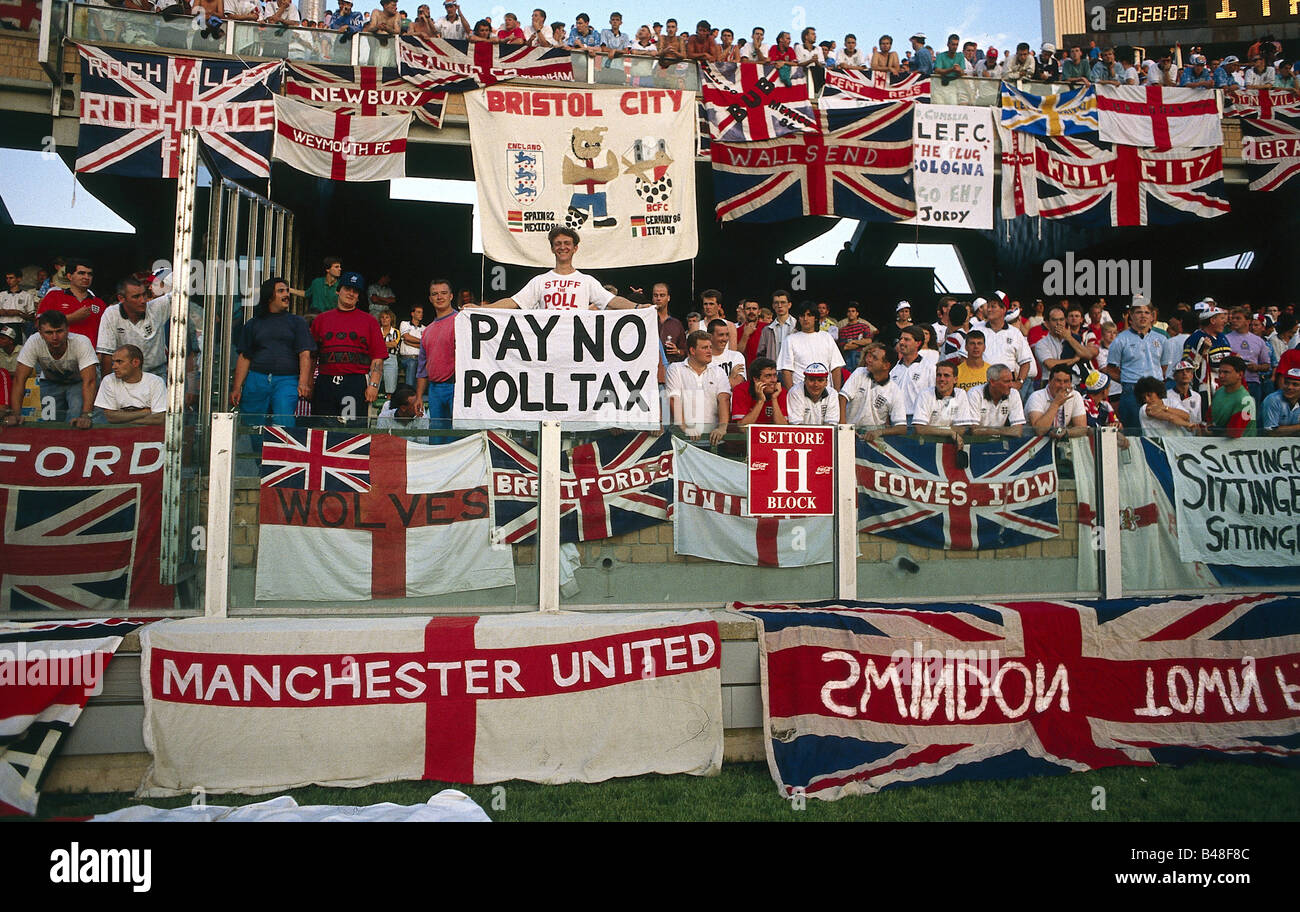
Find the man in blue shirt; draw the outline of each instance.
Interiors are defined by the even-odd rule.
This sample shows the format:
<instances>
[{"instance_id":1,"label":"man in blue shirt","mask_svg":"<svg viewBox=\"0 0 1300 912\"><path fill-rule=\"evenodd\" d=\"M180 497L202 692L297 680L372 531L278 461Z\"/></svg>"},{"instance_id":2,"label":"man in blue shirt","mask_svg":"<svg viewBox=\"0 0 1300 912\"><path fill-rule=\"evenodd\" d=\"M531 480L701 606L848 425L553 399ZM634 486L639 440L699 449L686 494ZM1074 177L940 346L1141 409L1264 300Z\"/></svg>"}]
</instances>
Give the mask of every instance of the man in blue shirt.
<instances>
[{"instance_id":1,"label":"man in blue shirt","mask_svg":"<svg viewBox=\"0 0 1300 912\"><path fill-rule=\"evenodd\" d=\"M601 44L600 34L590 26L590 21L587 13L580 13L575 20L575 25L571 30L567 42L568 46L580 49L592 49L599 48Z\"/></svg>"},{"instance_id":2,"label":"man in blue shirt","mask_svg":"<svg viewBox=\"0 0 1300 912\"><path fill-rule=\"evenodd\" d=\"M1240 65L1238 58L1232 54L1223 59L1222 63L1213 73L1214 88L1236 88L1237 84L1233 74L1237 71Z\"/></svg>"},{"instance_id":3,"label":"man in blue shirt","mask_svg":"<svg viewBox=\"0 0 1300 912\"><path fill-rule=\"evenodd\" d=\"M1128 328L1117 336L1109 349L1105 372L1114 380L1119 381L1123 389L1118 406L1119 418L1124 427L1135 430L1140 428L1140 404L1136 398L1135 387L1137 382L1144 377L1160 378L1164 375L1161 360L1164 336L1152 330L1153 311L1143 295L1135 295L1128 311Z\"/></svg>"},{"instance_id":4,"label":"man in blue shirt","mask_svg":"<svg viewBox=\"0 0 1300 912\"><path fill-rule=\"evenodd\" d=\"M925 45L925 36L923 32L916 32L910 39L913 49L910 65L911 71L919 72L928 77L933 74L934 60L930 51Z\"/></svg>"},{"instance_id":5,"label":"man in blue shirt","mask_svg":"<svg viewBox=\"0 0 1300 912\"><path fill-rule=\"evenodd\" d=\"M1124 82L1122 69L1116 61L1114 49L1109 47L1102 50L1101 59L1093 65L1090 75L1092 83L1105 82L1122 84Z\"/></svg>"},{"instance_id":6,"label":"man in blue shirt","mask_svg":"<svg viewBox=\"0 0 1300 912\"><path fill-rule=\"evenodd\" d=\"M1264 400L1261 426L1266 435L1276 436L1285 435L1300 435L1300 368L1291 368L1282 376L1282 387L1270 395Z\"/></svg>"},{"instance_id":7,"label":"man in blue shirt","mask_svg":"<svg viewBox=\"0 0 1300 912\"><path fill-rule=\"evenodd\" d=\"M1179 86L1188 87L1213 88L1215 84L1214 74L1206 66L1206 58L1200 54L1191 56L1189 66L1183 68L1179 78Z\"/></svg>"}]
</instances>

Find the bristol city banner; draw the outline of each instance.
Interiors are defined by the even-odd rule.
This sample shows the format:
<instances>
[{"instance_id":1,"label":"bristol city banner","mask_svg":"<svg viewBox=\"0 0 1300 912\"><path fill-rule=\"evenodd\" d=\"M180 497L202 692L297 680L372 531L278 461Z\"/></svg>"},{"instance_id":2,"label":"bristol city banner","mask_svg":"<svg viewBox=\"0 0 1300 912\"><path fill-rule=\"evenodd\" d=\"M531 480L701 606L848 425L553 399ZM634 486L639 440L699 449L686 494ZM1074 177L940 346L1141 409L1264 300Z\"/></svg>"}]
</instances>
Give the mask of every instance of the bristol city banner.
<instances>
[{"instance_id":1,"label":"bristol city banner","mask_svg":"<svg viewBox=\"0 0 1300 912\"><path fill-rule=\"evenodd\" d=\"M994 131L992 111L985 107L934 105L916 105L913 114L913 167L917 214L910 224L969 229L992 229L993 223Z\"/></svg>"},{"instance_id":2,"label":"bristol city banner","mask_svg":"<svg viewBox=\"0 0 1300 912\"><path fill-rule=\"evenodd\" d=\"M274 157L296 169L315 176L342 181L381 181L404 177L407 137L411 119L409 115L371 116L352 115L341 111L327 112L281 96L274 99L276 123Z\"/></svg>"},{"instance_id":3,"label":"bristol city banner","mask_svg":"<svg viewBox=\"0 0 1300 912\"><path fill-rule=\"evenodd\" d=\"M36 428L7 428L0 440L0 603L0 613L91 611L107 614L171 610L174 602L173 586L160 584L160 561L163 458L163 428L157 427L54 434Z\"/></svg>"},{"instance_id":4,"label":"bristol city banner","mask_svg":"<svg viewBox=\"0 0 1300 912\"><path fill-rule=\"evenodd\" d=\"M515 428L535 431L540 421L559 420L569 430L615 427L637 430L658 430L660 419L660 397L656 378L659 361L657 315L649 308L605 312L546 309L534 311L472 309L456 315L456 394L452 412L455 428Z\"/></svg>"},{"instance_id":5,"label":"bristol city banner","mask_svg":"<svg viewBox=\"0 0 1300 912\"><path fill-rule=\"evenodd\" d=\"M151 625L142 632L146 743L154 760L140 794L148 797L188 793L198 785L210 792L258 793L313 784L352 787L379 782L424 779L478 784L517 779L552 784L648 774L716 775L722 760L723 728L718 627L706 611L623 614L563 613L448 618L284 619L192 619ZM462 561L468 554L456 551L443 557Z\"/></svg>"},{"instance_id":6,"label":"bristol city banner","mask_svg":"<svg viewBox=\"0 0 1300 912\"><path fill-rule=\"evenodd\" d=\"M555 262L546 235L554 225L565 225L581 232L580 264L585 268L621 267L678 261L695 257L698 246L695 207L696 102L688 92L653 89L618 89L528 88L499 86L466 95L485 255L498 262L550 267Z\"/></svg>"},{"instance_id":7,"label":"bristol city banner","mask_svg":"<svg viewBox=\"0 0 1300 912\"><path fill-rule=\"evenodd\" d=\"M359 67L288 62L284 95L326 110L368 116L383 114L408 114L435 128L441 127L446 93L421 90L400 78L396 69L365 66Z\"/></svg>"},{"instance_id":8,"label":"bristol city banner","mask_svg":"<svg viewBox=\"0 0 1300 912\"><path fill-rule=\"evenodd\" d=\"M1272 595L1211 596L1108 601L924 604L923 609L882 603L825 601L790 605L734 605L757 620L769 769L783 797L799 794L830 800L903 784L1057 774L1117 766L1146 766L1198 757L1272 759L1293 765L1300 757L1300 597Z\"/></svg>"},{"instance_id":9,"label":"bristol city banner","mask_svg":"<svg viewBox=\"0 0 1300 912\"><path fill-rule=\"evenodd\" d=\"M427 446L391 436L269 426L263 432L256 598L272 600L340 601L424 596L515 585L513 554L509 547L491 547L490 466L485 435L479 434L445 445Z\"/></svg>"},{"instance_id":10,"label":"bristol city banner","mask_svg":"<svg viewBox=\"0 0 1300 912\"><path fill-rule=\"evenodd\" d=\"M136 177L177 178L181 132L193 127L227 178L268 178L269 160L275 120L272 96L279 88L282 64L278 61L253 65L237 60L203 60L79 46L81 60L77 172L100 172Z\"/></svg>"}]
</instances>

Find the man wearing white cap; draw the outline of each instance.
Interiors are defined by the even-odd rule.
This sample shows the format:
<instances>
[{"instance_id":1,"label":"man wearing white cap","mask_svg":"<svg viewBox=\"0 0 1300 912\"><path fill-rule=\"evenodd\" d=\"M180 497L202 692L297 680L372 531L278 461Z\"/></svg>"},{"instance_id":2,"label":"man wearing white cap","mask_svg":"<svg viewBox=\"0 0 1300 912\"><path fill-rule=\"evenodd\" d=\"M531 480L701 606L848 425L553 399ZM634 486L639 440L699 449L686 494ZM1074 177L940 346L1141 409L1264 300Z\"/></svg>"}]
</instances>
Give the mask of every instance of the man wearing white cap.
<instances>
[{"instance_id":1,"label":"man wearing white cap","mask_svg":"<svg viewBox=\"0 0 1300 912\"><path fill-rule=\"evenodd\" d=\"M1172 366L1171 375L1173 387L1167 391L1164 399L1165 403L1174 408L1187 412L1193 424L1199 427L1205 423L1201 397L1194 387L1195 365L1188 360L1181 360Z\"/></svg>"},{"instance_id":2,"label":"man wearing white cap","mask_svg":"<svg viewBox=\"0 0 1300 912\"><path fill-rule=\"evenodd\" d=\"M1037 62L1037 78L1045 81L1054 82L1058 81L1060 76L1059 62L1056 58L1056 47L1052 42L1046 41L1041 44L1040 53Z\"/></svg>"},{"instance_id":3,"label":"man wearing white cap","mask_svg":"<svg viewBox=\"0 0 1300 912\"><path fill-rule=\"evenodd\" d=\"M902 330L913 323L911 316L911 306L909 301L901 300L896 304L895 317L895 323L887 325L878 340L891 347L895 346L901 335Z\"/></svg>"},{"instance_id":4,"label":"man wearing white cap","mask_svg":"<svg viewBox=\"0 0 1300 912\"><path fill-rule=\"evenodd\" d=\"M830 370L825 363L815 362L807 365L803 373L803 382L788 390L786 397L786 413L789 424L802 425L834 425L839 419L839 396L828 389Z\"/></svg>"},{"instance_id":5,"label":"man wearing white cap","mask_svg":"<svg viewBox=\"0 0 1300 912\"><path fill-rule=\"evenodd\" d=\"M919 72L928 78L934 71L934 59L930 51L925 45L926 34L918 31L910 37L913 53L910 62L910 71Z\"/></svg>"},{"instance_id":6,"label":"man wearing white cap","mask_svg":"<svg viewBox=\"0 0 1300 912\"><path fill-rule=\"evenodd\" d=\"M1239 58L1234 55L1228 55L1214 71L1213 78L1215 88L1222 88L1234 91L1239 85L1237 75L1240 65Z\"/></svg>"},{"instance_id":7,"label":"man wearing white cap","mask_svg":"<svg viewBox=\"0 0 1300 912\"><path fill-rule=\"evenodd\" d=\"M1183 359L1193 364L1195 370L1194 381L1202 399L1202 414L1208 414L1213 394L1218 385L1217 370L1222 359L1233 352L1223 332L1228 315L1210 297L1196 305L1200 326L1196 331L1190 334L1183 351Z\"/></svg>"},{"instance_id":8,"label":"man wearing white cap","mask_svg":"<svg viewBox=\"0 0 1300 912\"><path fill-rule=\"evenodd\" d=\"M1178 85L1184 87L1214 88L1215 82L1214 74L1206 67L1206 59L1203 55L1195 54L1190 57L1190 65L1184 68L1180 76Z\"/></svg>"},{"instance_id":9,"label":"man wearing white cap","mask_svg":"<svg viewBox=\"0 0 1300 912\"><path fill-rule=\"evenodd\" d=\"M1262 414L1262 427L1265 433L1272 436L1287 435L1300 435L1300 367L1292 367L1282 377L1282 387L1264 399Z\"/></svg>"}]
</instances>

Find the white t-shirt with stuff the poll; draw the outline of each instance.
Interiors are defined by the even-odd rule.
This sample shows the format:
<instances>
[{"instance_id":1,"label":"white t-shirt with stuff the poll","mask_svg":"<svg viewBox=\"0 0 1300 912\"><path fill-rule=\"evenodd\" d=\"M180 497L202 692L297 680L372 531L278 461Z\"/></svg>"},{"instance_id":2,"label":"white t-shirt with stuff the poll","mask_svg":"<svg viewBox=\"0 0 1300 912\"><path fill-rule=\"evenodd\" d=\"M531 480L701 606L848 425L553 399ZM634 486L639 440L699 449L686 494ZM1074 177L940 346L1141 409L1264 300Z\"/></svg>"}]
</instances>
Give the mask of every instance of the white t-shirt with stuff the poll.
<instances>
[{"instance_id":1,"label":"white t-shirt with stuff the poll","mask_svg":"<svg viewBox=\"0 0 1300 912\"><path fill-rule=\"evenodd\" d=\"M521 309L604 309L614 296L592 276L576 271L563 276L552 270L531 280L513 299Z\"/></svg>"}]
</instances>

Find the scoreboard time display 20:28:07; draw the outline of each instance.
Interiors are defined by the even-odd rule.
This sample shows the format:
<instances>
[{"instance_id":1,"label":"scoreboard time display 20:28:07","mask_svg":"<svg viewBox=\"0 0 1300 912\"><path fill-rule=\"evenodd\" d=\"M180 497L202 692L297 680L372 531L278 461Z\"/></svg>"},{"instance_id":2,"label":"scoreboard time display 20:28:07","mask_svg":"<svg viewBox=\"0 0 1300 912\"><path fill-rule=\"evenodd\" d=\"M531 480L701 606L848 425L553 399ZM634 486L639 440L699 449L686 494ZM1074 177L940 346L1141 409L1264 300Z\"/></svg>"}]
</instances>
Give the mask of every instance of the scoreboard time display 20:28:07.
<instances>
[{"instance_id":1,"label":"scoreboard time display 20:28:07","mask_svg":"<svg viewBox=\"0 0 1300 912\"><path fill-rule=\"evenodd\" d=\"M1180 3L1145 0L1141 2L1126 2L1122 0L1107 8L1107 30L1119 31L1151 30L1155 28L1211 28L1229 26L1262 26L1289 23L1300 23L1300 0L1190 0Z\"/></svg>"}]
</instances>

